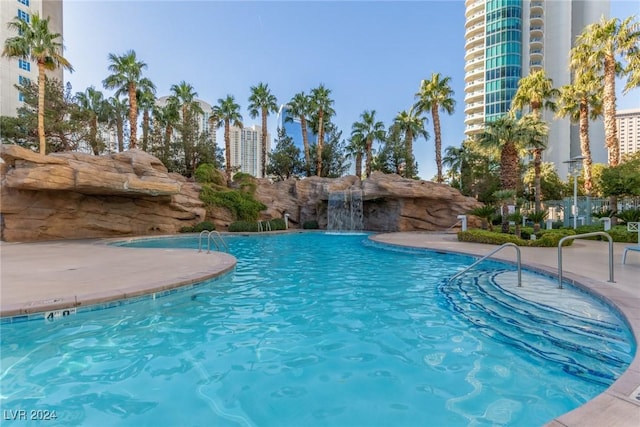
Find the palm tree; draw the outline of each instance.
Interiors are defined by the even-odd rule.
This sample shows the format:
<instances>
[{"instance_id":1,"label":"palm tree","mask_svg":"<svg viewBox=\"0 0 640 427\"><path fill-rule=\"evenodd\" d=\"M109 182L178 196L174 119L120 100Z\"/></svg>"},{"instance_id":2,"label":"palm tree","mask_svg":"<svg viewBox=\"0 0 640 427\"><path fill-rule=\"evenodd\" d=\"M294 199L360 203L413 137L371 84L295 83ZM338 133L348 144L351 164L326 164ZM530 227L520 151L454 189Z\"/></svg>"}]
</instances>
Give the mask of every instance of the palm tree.
<instances>
[{"instance_id":1,"label":"palm tree","mask_svg":"<svg viewBox=\"0 0 640 427\"><path fill-rule=\"evenodd\" d=\"M162 153L157 157L161 157L165 164L168 164L171 154L171 142L173 134L173 130L180 121L180 114L179 107L174 103L168 103L162 107L154 106L153 113L154 126L158 126L163 130L162 147L159 151Z\"/></svg>"},{"instance_id":2,"label":"palm tree","mask_svg":"<svg viewBox=\"0 0 640 427\"><path fill-rule=\"evenodd\" d=\"M142 86L138 86L136 96L139 107L143 111L142 130L143 134L142 139L142 150L147 151L149 144L150 117L156 100L154 87ZM145 80L144 83L149 82Z\"/></svg>"},{"instance_id":3,"label":"palm tree","mask_svg":"<svg viewBox=\"0 0 640 427\"><path fill-rule=\"evenodd\" d=\"M268 143L267 138L267 118L270 113L275 113L278 111L277 98L273 95L268 87L268 85L261 82L256 86L250 86L251 94L249 98L249 106L248 106L250 117L255 119L260 113L262 122L261 131L261 152L262 156L261 163L261 173L262 177L266 177L267 173L266 169L267 161L267 147Z\"/></svg>"},{"instance_id":4,"label":"palm tree","mask_svg":"<svg viewBox=\"0 0 640 427\"><path fill-rule=\"evenodd\" d=\"M560 117L564 117L569 116L571 122L579 124L579 132L581 151L583 157L584 183L584 187L587 194L590 194L593 187L592 166L592 157L590 149L589 126L589 120L596 120L602 113L602 99L600 95L602 92L602 82L592 70L585 70L582 72L574 72L574 81L572 85L566 85L561 88L558 101L559 107L557 114Z\"/></svg>"},{"instance_id":5,"label":"palm tree","mask_svg":"<svg viewBox=\"0 0 640 427\"><path fill-rule=\"evenodd\" d=\"M605 134L605 144L609 153L609 166L617 166L620 159L616 120L616 101L615 80L617 75L632 73L627 85L628 90L638 78L638 71L631 69L634 64L638 62L638 46L640 42L640 24L633 21L634 17L629 17L623 20L616 18L607 19L603 16L600 21L587 26L577 38L575 46L571 52L571 66L575 69L591 68L598 74L602 73L604 82L603 101L603 111ZM629 66L624 68L617 58L618 55L629 62Z\"/></svg>"},{"instance_id":6,"label":"palm tree","mask_svg":"<svg viewBox=\"0 0 640 427\"><path fill-rule=\"evenodd\" d=\"M122 99L117 95L116 95L107 99L108 107L108 118L107 120L108 126L116 128L116 135L118 146L118 152L124 152L124 121L129 110L129 106L126 98Z\"/></svg>"},{"instance_id":7,"label":"palm tree","mask_svg":"<svg viewBox=\"0 0 640 427\"><path fill-rule=\"evenodd\" d=\"M348 157L354 158L355 162L355 173L358 178L362 178L362 159L366 149L366 143L361 134L352 134L349 139L349 143L346 148L346 153Z\"/></svg>"},{"instance_id":8,"label":"palm tree","mask_svg":"<svg viewBox=\"0 0 640 427\"><path fill-rule=\"evenodd\" d=\"M316 149L316 172L317 176L322 176L322 152L324 140L325 127L325 123L334 113L332 106L334 102L330 97L331 91L322 84L311 90L311 111L315 112L317 120L317 133L318 137Z\"/></svg>"},{"instance_id":9,"label":"palm tree","mask_svg":"<svg viewBox=\"0 0 640 427\"><path fill-rule=\"evenodd\" d=\"M16 31L19 35L5 39L2 55L11 58L36 61L38 69L38 131L40 154L46 155L46 146L44 120L45 114L45 91L46 71L63 68L73 72L73 68L68 60L62 56L63 50L62 42L57 41L61 34L49 32L49 18L43 19L35 12L28 23L17 17L8 23L8 29Z\"/></svg>"},{"instance_id":10,"label":"palm tree","mask_svg":"<svg viewBox=\"0 0 640 427\"><path fill-rule=\"evenodd\" d=\"M96 90L94 86L91 86L83 92L78 92L75 96L75 100L80 108L89 118L89 132L88 139L94 155L99 155L104 148L104 144L98 136L98 126L99 122L107 121L108 109L108 105L101 91Z\"/></svg>"},{"instance_id":11,"label":"palm tree","mask_svg":"<svg viewBox=\"0 0 640 427\"><path fill-rule=\"evenodd\" d=\"M541 120L541 109L547 109L551 111L556 111L556 106L553 100L559 95L559 91L553 87L553 80L547 77L544 70L535 71L518 82L518 88L512 100L511 109L517 111L521 111L528 107L531 113L537 120ZM534 161L535 211L541 210L541 175L542 153L544 147L533 148Z\"/></svg>"},{"instance_id":12,"label":"palm tree","mask_svg":"<svg viewBox=\"0 0 640 427\"><path fill-rule=\"evenodd\" d=\"M194 90L192 85L183 80L178 84L172 85L170 89L172 93L168 99L168 104L172 104L176 110L179 110L182 122L181 132L185 163L185 167L187 176L191 175L195 169L194 159L195 161L194 152L195 147L194 140L194 128L193 123L197 114L203 114L203 111L196 99L198 95Z\"/></svg>"},{"instance_id":13,"label":"palm tree","mask_svg":"<svg viewBox=\"0 0 640 427\"><path fill-rule=\"evenodd\" d=\"M230 181L232 172L231 161L231 153L230 130L231 125L241 128L243 126L242 121L243 119L240 113L240 105L236 103L234 97L231 95L227 95L227 97L223 99L218 99L218 104L213 107L213 111L211 118L217 128L224 126L225 154L227 180Z\"/></svg>"},{"instance_id":14,"label":"palm tree","mask_svg":"<svg viewBox=\"0 0 640 427\"><path fill-rule=\"evenodd\" d=\"M310 146L308 139L307 118L310 113L310 97L303 92L299 92L293 96L287 105L290 115L291 116L287 116L286 120L293 121L293 117L297 117L300 121L303 144L305 163L305 168L307 177L311 176L311 169Z\"/></svg>"},{"instance_id":15,"label":"palm tree","mask_svg":"<svg viewBox=\"0 0 640 427\"><path fill-rule=\"evenodd\" d=\"M374 110L369 111L365 110L361 115L362 122L355 122L352 126L351 138L361 139L365 144L366 159L365 166L365 173L367 178L371 175L372 155L373 150L372 147L374 140L383 141L386 133L384 124L380 121L376 121L376 111Z\"/></svg>"},{"instance_id":16,"label":"palm tree","mask_svg":"<svg viewBox=\"0 0 640 427\"><path fill-rule=\"evenodd\" d=\"M418 173L414 169L413 144L413 139L422 136L425 140L429 140L429 135L425 128L425 117L420 117L417 113L415 108L412 107L407 110L400 111L397 115L394 120L393 126L400 131L404 135L406 155L405 165L405 177L410 178L414 177Z\"/></svg>"},{"instance_id":17,"label":"palm tree","mask_svg":"<svg viewBox=\"0 0 640 427\"><path fill-rule=\"evenodd\" d=\"M116 89L116 95L127 93L129 102L129 114L130 140L129 149L135 149L137 144L137 120L138 116L137 87L155 88L152 82L148 79L142 77L143 70L147 68L147 64L138 60L135 51L131 50L120 56L110 53L108 57L110 64L107 69L112 73L103 82L103 86L107 89Z\"/></svg>"},{"instance_id":18,"label":"palm tree","mask_svg":"<svg viewBox=\"0 0 640 427\"><path fill-rule=\"evenodd\" d=\"M460 147L449 146L445 148L445 155L443 159L443 164L448 167L454 172L453 174L454 178L457 175L459 183L459 187L462 192L463 187L462 176L462 172L464 165L466 161L466 151L464 146Z\"/></svg>"},{"instance_id":19,"label":"palm tree","mask_svg":"<svg viewBox=\"0 0 640 427\"><path fill-rule=\"evenodd\" d=\"M454 92L449 85L451 78L449 77L442 78L441 73L432 73L431 80L422 80L419 90L415 95L417 99L415 106L419 114L430 111L433 121L435 140L435 154L437 169L436 181L439 183L443 182L442 169L442 161L441 148L442 144L441 137L441 126L440 122L439 111L452 115L455 107Z\"/></svg>"}]
</instances>

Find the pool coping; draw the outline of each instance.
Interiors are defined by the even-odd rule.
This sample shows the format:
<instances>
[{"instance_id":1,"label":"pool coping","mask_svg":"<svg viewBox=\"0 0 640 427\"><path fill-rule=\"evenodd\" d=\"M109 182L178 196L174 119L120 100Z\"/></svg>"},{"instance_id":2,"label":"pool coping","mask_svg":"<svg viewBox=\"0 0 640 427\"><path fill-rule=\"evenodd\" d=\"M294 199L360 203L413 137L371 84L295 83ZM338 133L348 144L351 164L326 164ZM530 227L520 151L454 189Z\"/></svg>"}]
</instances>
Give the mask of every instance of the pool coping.
<instances>
[{"instance_id":1,"label":"pool coping","mask_svg":"<svg viewBox=\"0 0 640 427\"><path fill-rule=\"evenodd\" d=\"M128 248L111 244L115 242L136 239L131 237L27 243L0 242L0 316L4 323L9 316L19 316L22 320L30 320L30 315L41 319L44 312L63 309L68 307L85 307L153 294L154 292L165 292L223 275L235 269L236 259L227 253L216 252L211 254L179 249ZM636 341L636 353L628 370L605 391L583 405L548 422L547 427L571 426L590 427L608 426L634 427L640 423L640 287L637 278L640 277L640 262L622 266L619 260L615 266L624 274L618 276L620 287L571 271L576 269L564 268L564 280L593 294L615 307L624 317L629 325ZM495 248L495 245L477 244L457 241L454 233L396 232L369 235L369 239L386 244L469 255L482 256ZM523 264L528 269L557 277L557 264L549 262L549 253L553 262L555 248L523 248ZM42 280L56 289L57 294L63 293L63 296L50 297L52 289L44 287L39 290L48 292L45 297L24 296L7 303L6 288L19 293L31 290L33 280ZM109 290L93 291L93 288L83 289L79 299L78 292L58 292L60 285L68 285L70 280L86 280L76 286L96 285L95 275L101 273L102 280L96 283ZM590 251L583 257L580 251L568 250L567 255L572 253L583 263L577 267L579 272L581 268L601 261L601 258L594 260ZM494 258L513 263L513 252L498 253ZM175 236L143 236L139 238L177 237ZM527 262L527 259L535 258L539 262ZM592 246L591 244L579 244L575 246Z\"/></svg>"},{"instance_id":2,"label":"pool coping","mask_svg":"<svg viewBox=\"0 0 640 427\"><path fill-rule=\"evenodd\" d=\"M563 264L563 277L564 281L593 295L611 306L621 314L629 326L636 343L636 353L628 369L608 388L600 394L583 405L552 420L545 425L549 427L599 427L603 426L636 427L640 422L640 296L625 289L616 288L613 284L578 274L565 268ZM374 241L398 246L434 250L442 252L476 256L484 256L497 246L464 242L458 242L456 236L443 232L437 242L433 238L437 233L418 233L418 235L425 238L421 241L415 241L416 232L412 232L413 239L399 237L409 233L387 233L374 235L369 238ZM535 252L522 247L522 264L526 269L558 278L558 269L546 263L525 261L528 253L541 253L539 249L557 252L556 248L536 248ZM513 264L513 252L504 254L497 254L492 258ZM584 257L583 262L595 262L595 260ZM636 273L640 276L640 268ZM627 285L633 286L634 282Z\"/></svg>"}]
</instances>

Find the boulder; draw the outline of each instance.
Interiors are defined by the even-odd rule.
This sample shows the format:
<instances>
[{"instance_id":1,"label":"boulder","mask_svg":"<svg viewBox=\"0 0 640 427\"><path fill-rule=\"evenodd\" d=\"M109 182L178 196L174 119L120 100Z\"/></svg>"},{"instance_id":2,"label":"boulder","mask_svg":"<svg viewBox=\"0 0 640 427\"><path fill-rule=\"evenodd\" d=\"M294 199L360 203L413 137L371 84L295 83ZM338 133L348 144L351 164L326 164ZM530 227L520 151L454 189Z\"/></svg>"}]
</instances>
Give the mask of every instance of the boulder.
<instances>
[{"instance_id":1,"label":"boulder","mask_svg":"<svg viewBox=\"0 0 640 427\"><path fill-rule=\"evenodd\" d=\"M182 227L193 225L204 220L207 211L199 197L200 186L179 175L169 173L158 159L140 150L131 150L118 154L99 156L74 152L57 153L44 156L18 146L2 144L0 154L2 160L1 189L2 241L24 241L122 236L126 235L165 234L178 232Z\"/></svg>"}]
</instances>

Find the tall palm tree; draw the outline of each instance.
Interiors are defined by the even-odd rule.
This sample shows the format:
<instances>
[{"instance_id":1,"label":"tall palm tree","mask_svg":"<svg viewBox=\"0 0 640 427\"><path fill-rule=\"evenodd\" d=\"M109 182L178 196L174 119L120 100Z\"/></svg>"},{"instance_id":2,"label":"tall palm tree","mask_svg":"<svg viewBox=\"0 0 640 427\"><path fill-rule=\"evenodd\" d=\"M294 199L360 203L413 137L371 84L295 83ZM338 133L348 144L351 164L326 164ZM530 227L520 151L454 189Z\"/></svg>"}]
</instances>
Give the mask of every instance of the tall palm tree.
<instances>
[{"instance_id":1,"label":"tall palm tree","mask_svg":"<svg viewBox=\"0 0 640 427\"><path fill-rule=\"evenodd\" d=\"M99 155L104 148L104 144L98 136L98 128L99 122L106 122L108 113L108 104L101 91L96 90L94 86L91 86L83 92L78 92L75 96L75 101L78 105L83 113L87 114L89 121L89 132L88 139L94 155Z\"/></svg>"},{"instance_id":2,"label":"tall palm tree","mask_svg":"<svg viewBox=\"0 0 640 427\"><path fill-rule=\"evenodd\" d=\"M322 152L324 140L325 126L326 122L334 113L332 106L335 102L330 98L331 90L321 84L316 88L312 89L311 94L311 110L316 114L317 122L317 133L318 137L316 149L316 172L317 176L322 176Z\"/></svg>"},{"instance_id":3,"label":"tall palm tree","mask_svg":"<svg viewBox=\"0 0 640 427\"><path fill-rule=\"evenodd\" d=\"M129 110L128 102L126 98L122 99L117 95L115 95L107 99L108 107L108 117L107 122L109 127L115 127L116 131L116 136L118 147L118 152L124 152L124 122Z\"/></svg>"},{"instance_id":4,"label":"tall palm tree","mask_svg":"<svg viewBox=\"0 0 640 427\"><path fill-rule=\"evenodd\" d=\"M262 177L266 177L267 155L267 147L268 143L267 138L267 118L270 113L276 113L278 110L277 99L271 92L267 85L261 82L256 86L251 86L250 90L251 94L249 98L249 106L248 106L250 117L255 119L260 113L261 117L261 173Z\"/></svg>"},{"instance_id":5,"label":"tall palm tree","mask_svg":"<svg viewBox=\"0 0 640 427\"><path fill-rule=\"evenodd\" d=\"M452 115L455 108L454 92L449 85L451 77L442 77L440 73L433 73L430 80L422 80L420 86L419 91L414 95L417 99L415 106L419 114L429 111L433 121L435 140L435 156L437 168L437 172L436 181L439 183L443 182L442 169L442 159L441 148L442 144L441 135L441 127L439 111Z\"/></svg>"},{"instance_id":6,"label":"tall palm tree","mask_svg":"<svg viewBox=\"0 0 640 427\"><path fill-rule=\"evenodd\" d=\"M445 155L443 158L443 165L448 166L452 172L452 176L455 180L456 176L458 179L459 187L462 192L463 187L462 172L466 162L467 153L464 146L458 147L453 146L449 146L445 148Z\"/></svg>"},{"instance_id":7,"label":"tall palm tree","mask_svg":"<svg viewBox=\"0 0 640 427\"><path fill-rule=\"evenodd\" d=\"M172 104L177 111L179 109L182 123L181 130L182 144L184 155L186 172L187 176L191 175L195 169L194 159L195 141L194 133L197 131L194 128L194 121L198 114L203 114L203 111L196 99L198 95L195 91L192 85L183 80L178 84L171 85L171 94L168 99L168 104Z\"/></svg>"},{"instance_id":8,"label":"tall palm tree","mask_svg":"<svg viewBox=\"0 0 640 427\"><path fill-rule=\"evenodd\" d=\"M218 99L218 104L213 107L213 112L211 116L211 119L217 128L224 126L225 153L226 169L227 180L230 181L232 173L231 160L230 126L242 127L242 116L240 113L240 105L236 103L234 97L231 95L227 95L227 97L223 99Z\"/></svg>"},{"instance_id":9,"label":"tall palm tree","mask_svg":"<svg viewBox=\"0 0 640 427\"><path fill-rule=\"evenodd\" d=\"M362 159L365 153L366 147L366 143L361 134L352 134L346 147L346 154L355 160L355 173L358 178L362 178Z\"/></svg>"},{"instance_id":10,"label":"tall palm tree","mask_svg":"<svg viewBox=\"0 0 640 427\"><path fill-rule=\"evenodd\" d=\"M5 39L2 55L7 57L33 61L37 63L38 71L38 131L40 154L46 155L46 146L44 120L45 114L45 83L47 70L55 70L61 67L73 72L71 64L63 55L63 47L62 40L57 41L62 35L54 33L49 30L49 18L42 19L38 13L34 13L28 23L17 17L8 23L8 28L15 31L19 35Z\"/></svg>"},{"instance_id":11,"label":"tall palm tree","mask_svg":"<svg viewBox=\"0 0 640 427\"><path fill-rule=\"evenodd\" d=\"M380 121L376 121L376 111L374 110L369 111L365 110L361 115L361 122L355 122L352 126L352 138L359 138L365 142L365 151L366 155L365 170L366 177L371 176L372 155L373 151L372 147L374 141L383 141L386 134L385 125Z\"/></svg>"},{"instance_id":12,"label":"tall palm tree","mask_svg":"<svg viewBox=\"0 0 640 427\"><path fill-rule=\"evenodd\" d=\"M154 107L156 101L155 88L144 85L142 86L138 86L136 96L139 108L143 112L142 127L142 150L147 151L149 147L149 137L151 113ZM146 81L142 83L148 82Z\"/></svg>"},{"instance_id":13,"label":"tall palm tree","mask_svg":"<svg viewBox=\"0 0 640 427\"><path fill-rule=\"evenodd\" d=\"M605 134L605 144L609 153L609 166L617 166L620 159L616 120L616 99L615 80L617 75L632 73L628 84L632 84L638 74L638 70L633 71L628 67L624 68L617 57L627 60L631 66L638 61L638 46L640 42L640 24L634 21L634 17L629 17L623 20L616 18L607 19L603 16L599 22L586 26L581 34L577 37L575 45L571 52L571 66L575 69L582 69L586 66L592 67L595 72L602 73L604 82L603 99L603 111Z\"/></svg>"},{"instance_id":14,"label":"tall palm tree","mask_svg":"<svg viewBox=\"0 0 640 427\"><path fill-rule=\"evenodd\" d=\"M116 95L127 94L129 102L129 114L130 140L129 149L135 149L137 145L137 124L138 114L137 87L142 86L152 88L156 88L149 79L141 77L143 70L147 68L147 64L137 59L135 51L130 50L124 54L119 56L110 52L108 58L110 62L108 69L112 74L107 77L103 82L103 86L107 89L116 89Z\"/></svg>"},{"instance_id":15,"label":"tall palm tree","mask_svg":"<svg viewBox=\"0 0 640 427\"><path fill-rule=\"evenodd\" d=\"M290 115L285 119L292 122L294 117L299 118L300 122L303 142L303 146L305 162L305 168L307 177L311 176L311 169L310 146L308 138L307 118L310 113L310 104L311 102L310 97L303 92L299 92L294 95L287 105Z\"/></svg>"},{"instance_id":16,"label":"tall palm tree","mask_svg":"<svg viewBox=\"0 0 640 427\"><path fill-rule=\"evenodd\" d=\"M593 187L592 166L592 157L590 148L589 127L589 120L596 120L602 113L602 83L599 77L591 70L585 70L582 72L574 72L574 79L573 84L563 86L560 90L557 115L560 117L569 117L572 123L579 123L579 134L581 150L581 155L583 156L584 186L586 193L590 194Z\"/></svg>"},{"instance_id":17,"label":"tall palm tree","mask_svg":"<svg viewBox=\"0 0 640 427\"><path fill-rule=\"evenodd\" d=\"M180 111L178 106L174 103L168 103L162 107L154 106L153 113L154 126L157 126L163 129L162 147L160 148L161 155L159 155L166 164L168 163L171 156L171 144L174 127L180 123Z\"/></svg>"},{"instance_id":18,"label":"tall palm tree","mask_svg":"<svg viewBox=\"0 0 640 427\"><path fill-rule=\"evenodd\" d=\"M554 101L559 95L559 90L553 87L553 81L546 74L544 70L535 71L518 82L518 88L512 100L511 109L517 111L522 111L527 107L536 119L541 120L541 110L545 108L555 113L556 109L556 105ZM543 147L533 148L534 162L534 171L535 177L534 181L535 191L535 211L541 211L541 168Z\"/></svg>"},{"instance_id":19,"label":"tall palm tree","mask_svg":"<svg viewBox=\"0 0 640 427\"><path fill-rule=\"evenodd\" d=\"M394 119L393 126L404 135L406 156L405 163L405 177L410 178L414 177L418 173L414 169L413 144L414 139L416 139L421 136L426 140L429 140L429 135L425 128L426 117L422 117L417 113L415 108L413 106L407 110L400 111Z\"/></svg>"}]
</instances>

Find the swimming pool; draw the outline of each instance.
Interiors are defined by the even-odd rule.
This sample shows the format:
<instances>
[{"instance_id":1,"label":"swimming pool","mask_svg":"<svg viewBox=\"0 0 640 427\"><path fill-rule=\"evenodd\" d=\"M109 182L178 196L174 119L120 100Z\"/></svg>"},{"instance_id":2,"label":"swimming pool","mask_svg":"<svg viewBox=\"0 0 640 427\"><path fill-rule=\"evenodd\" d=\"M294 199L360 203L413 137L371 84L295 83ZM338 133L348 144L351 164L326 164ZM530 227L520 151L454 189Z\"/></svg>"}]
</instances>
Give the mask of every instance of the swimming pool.
<instances>
[{"instance_id":1,"label":"swimming pool","mask_svg":"<svg viewBox=\"0 0 640 427\"><path fill-rule=\"evenodd\" d=\"M581 404L603 391L628 366L634 346L624 323L605 306L574 289L557 290L552 279L525 273L522 288L512 286L513 268L490 262L462 280L447 285L446 278L472 261L470 257L391 248L369 243L364 236L334 236L317 233L304 234L228 238L231 253L239 257L236 272L200 287L155 300L151 299L108 310L94 311L51 323L31 322L2 326L2 407L9 409L57 410L59 425L86 425L97 420L112 425L408 425L539 425ZM136 241L143 246L185 246L186 239ZM197 238L191 237L187 244L197 248Z\"/></svg>"}]
</instances>

